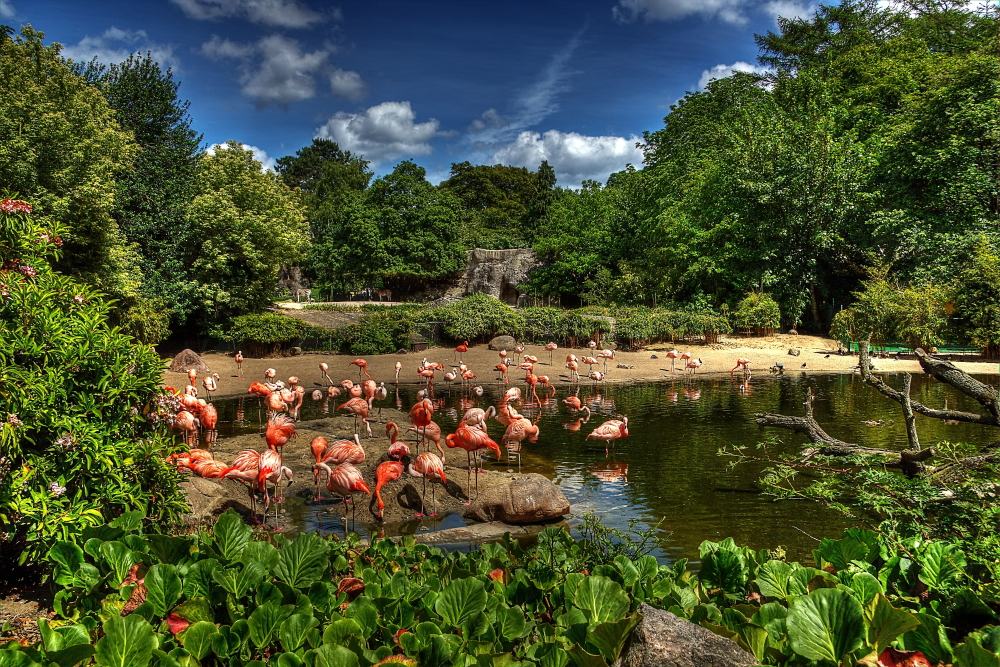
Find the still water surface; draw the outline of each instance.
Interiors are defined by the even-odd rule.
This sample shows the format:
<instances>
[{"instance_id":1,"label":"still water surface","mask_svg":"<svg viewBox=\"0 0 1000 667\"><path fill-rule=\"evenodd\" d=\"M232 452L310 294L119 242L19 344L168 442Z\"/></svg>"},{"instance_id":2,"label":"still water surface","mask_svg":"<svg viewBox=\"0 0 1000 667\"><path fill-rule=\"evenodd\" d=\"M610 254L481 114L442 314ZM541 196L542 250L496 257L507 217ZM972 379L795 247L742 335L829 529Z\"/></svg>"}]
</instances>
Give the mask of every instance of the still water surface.
<instances>
[{"instance_id":1,"label":"still water surface","mask_svg":"<svg viewBox=\"0 0 1000 667\"><path fill-rule=\"evenodd\" d=\"M810 502L775 502L759 492L756 480L763 465L752 463L731 467L732 458L717 455L721 447L745 445L755 454L754 446L775 434L782 439L778 451L799 451L805 439L782 430L761 431L752 419L759 411L801 416L807 387L815 392L814 415L833 437L873 447L905 449L905 429L898 406L865 385L856 374L789 374L781 376L754 376L746 386L724 378L679 379L653 383L585 385L578 389L580 400L594 411L590 421L573 430L578 418L560 401L569 394L565 388L541 407L539 442L525 444L520 470L540 473L556 481L572 505L575 525L585 511L601 515L605 524L626 529L630 519L639 519L639 529L659 523L657 557L697 559L700 541L732 537L738 542L758 549L784 545L794 559L807 557L817 538L837 537L848 524L840 514ZM986 444L997 439L994 430L967 424L949 425L917 415L917 427L924 446L943 440ZM929 406L976 410L979 405L926 375L913 376L912 397ZM584 439L595 426L618 415L628 415L630 435L607 454L603 443ZM433 417L446 433L456 429L463 394L457 387L449 390L439 387L434 398L445 400ZM237 399L215 401L220 413L220 438L256 430L256 422L241 425L233 422ZM324 520L308 503L287 508L302 530L314 530ZM388 399L407 411L415 401L417 386L402 386ZM461 517L448 516L432 527L414 522L404 530L440 529L464 525ZM496 403L503 391L494 384L478 402L480 408ZM300 420L323 418L318 405L306 400ZM499 443L504 428L492 419L488 430ZM888 375L886 381L899 387L902 376ZM534 418L540 409L521 408L525 415ZM507 469L506 462L491 462L493 469ZM998 377L981 376L981 380L996 385ZM867 421L886 420L882 426L865 425Z\"/></svg>"}]
</instances>

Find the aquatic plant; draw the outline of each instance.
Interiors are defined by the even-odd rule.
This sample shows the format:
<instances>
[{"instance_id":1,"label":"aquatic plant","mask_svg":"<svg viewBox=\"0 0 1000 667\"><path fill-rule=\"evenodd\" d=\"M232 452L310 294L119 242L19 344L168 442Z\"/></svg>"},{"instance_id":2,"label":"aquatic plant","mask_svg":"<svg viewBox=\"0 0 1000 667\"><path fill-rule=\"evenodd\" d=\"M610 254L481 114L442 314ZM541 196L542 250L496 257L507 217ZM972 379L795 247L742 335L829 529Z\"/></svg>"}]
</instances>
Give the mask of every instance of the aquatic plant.
<instances>
[{"instance_id":1,"label":"aquatic plant","mask_svg":"<svg viewBox=\"0 0 1000 667\"><path fill-rule=\"evenodd\" d=\"M230 509L212 529L182 536L141 535L142 514L125 514L111 526L90 526L77 542L59 542L48 552L58 587L54 607L61 620L39 622L43 641L27 648L13 641L0 649L0 665L74 665L94 659L98 665L127 664L134 667L210 664L260 666L338 665L368 667L393 656L426 667L516 665L606 667L619 658L628 636L641 619L641 602L673 612L733 640L768 665L876 664L885 650L920 651L932 660L964 665L997 664L996 585L971 579L964 554L953 544L925 541L904 552L892 552L875 532L849 529L841 540L823 540L814 554L815 568L787 562L776 552L750 550L726 540L701 544L699 572L688 571L686 560L663 566L648 554L631 559L622 554L595 564L593 545L573 539L561 526L544 529L535 547L524 549L510 537L465 554L417 544L409 535L398 542L377 538L364 547L355 534L340 542L309 533L295 538L258 536Z\"/></svg>"}]
</instances>

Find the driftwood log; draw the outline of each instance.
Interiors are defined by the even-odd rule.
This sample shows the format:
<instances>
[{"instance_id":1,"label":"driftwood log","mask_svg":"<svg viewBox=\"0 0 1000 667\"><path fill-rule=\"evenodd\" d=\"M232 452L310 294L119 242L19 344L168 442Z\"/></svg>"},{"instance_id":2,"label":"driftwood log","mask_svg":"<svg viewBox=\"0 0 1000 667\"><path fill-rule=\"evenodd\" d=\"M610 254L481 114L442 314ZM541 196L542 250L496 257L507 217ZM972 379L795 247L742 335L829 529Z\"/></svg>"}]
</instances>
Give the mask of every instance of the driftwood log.
<instances>
[{"instance_id":1,"label":"driftwood log","mask_svg":"<svg viewBox=\"0 0 1000 667\"><path fill-rule=\"evenodd\" d=\"M914 413L942 420L952 420L1000 427L997 390L973 378L950 362L934 358L921 349L915 350L922 368L927 373L976 400L985 410L984 414L952 410L938 410L912 400L910 396L911 375L905 373L902 390L896 390L872 372L867 341L861 341L859 366L864 381L885 396L901 404L910 448L901 452L892 450L876 449L842 441L829 435L814 419L812 405L814 398L811 388L806 395L805 416L757 413L754 420L761 428L770 427L787 429L806 436L815 447L804 450L802 455L807 459L815 455L834 456L869 456L882 458L881 465L900 469L909 476L925 473L933 473L956 468L972 469L1000 460L1000 452L987 452L948 463L936 468L924 464L936 454L933 448L920 449L915 423Z\"/></svg>"}]
</instances>

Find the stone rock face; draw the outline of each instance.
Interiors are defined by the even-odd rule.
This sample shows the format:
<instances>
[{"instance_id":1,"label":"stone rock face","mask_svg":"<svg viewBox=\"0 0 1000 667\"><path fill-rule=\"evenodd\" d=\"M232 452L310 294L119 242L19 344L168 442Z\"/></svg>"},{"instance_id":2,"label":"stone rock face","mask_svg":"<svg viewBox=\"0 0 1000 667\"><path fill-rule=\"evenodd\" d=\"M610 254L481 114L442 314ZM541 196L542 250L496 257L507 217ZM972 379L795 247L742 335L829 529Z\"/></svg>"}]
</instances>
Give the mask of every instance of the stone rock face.
<instances>
[{"instance_id":1,"label":"stone rock face","mask_svg":"<svg viewBox=\"0 0 1000 667\"><path fill-rule=\"evenodd\" d=\"M202 372L210 372L210 368L204 362L199 355L190 349L185 349L173 358L171 365L170 370L174 372L186 372L192 369Z\"/></svg>"},{"instance_id":2,"label":"stone rock face","mask_svg":"<svg viewBox=\"0 0 1000 667\"><path fill-rule=\"evenodd\" d=\"M480 521L498 521L514 524L531 524L558 518L570 513L570 504L559 488L551 481L542 475L533 473L519 477L510 483L495 486L483 491L480 496L464 513L464 517Z\"/></svg>"},{"instance_id":3,"label":"stone rock face","mask_svg":"<svg viewBox=\"0 0 1000 667\"><path fill-rule=\"evenodd\" d=\"M790 348L788 351L788 355L795 356L795 357L800 356L801 353L801 349L797 348Z\"/></svg>"},{"instance_id":4,"label":"stone rock face","mask_svg":"<svg viewBox=\"0 0 1000 667\"><path fill-rule=\"evenodd\" d=\"M735 643L685 619L680 618L669 612L653 608L644 603L637 609L644 617L635 630L621 661L622 667L748 667L759 664L752 654L748 653Z\"/></svg>"},{"instance_id":5,"label":"stone rock face","mask_svg":"<svg viewBox=\"0 0 1000 667\"><path fill-rule=\"evenodd\" d=\"M505 335L494 337L489 343L489 349L494 351L507 350L512 352L517 343L515 339L511 336Z\"/></svg>"},{"instance_id":6,"label":"stone rock face","mask_svg":"<svg viewBox=\"0 0 1000 667\"><path fill-rule=\"evenodd\" d=\"M251 510L247 507L248 497L244 489L242 493L239 485L230 481L222 482L215 480L205 479L195 475L191 476L180 483L180 488L184 493L192 511L184 517L187 524L199 524L219 516L232 506L241 515L249 516Z\"/></svg>"},{"instance_id":7,"label":"stone rock face","mask_svg":"<svg viewBox=\"0 0 1000 667\"><path fill-rule=\"evenodd\" d=\"M478 248L467 253L467 264L465 273L456 285L446 293L446 298L458 298L478 293L488 294L510 305L516 305L521 295L518 286L526 284L529 272L542 264L534 251L528 248L501 250L486 250Z\"/></svg>"}]
</instances>

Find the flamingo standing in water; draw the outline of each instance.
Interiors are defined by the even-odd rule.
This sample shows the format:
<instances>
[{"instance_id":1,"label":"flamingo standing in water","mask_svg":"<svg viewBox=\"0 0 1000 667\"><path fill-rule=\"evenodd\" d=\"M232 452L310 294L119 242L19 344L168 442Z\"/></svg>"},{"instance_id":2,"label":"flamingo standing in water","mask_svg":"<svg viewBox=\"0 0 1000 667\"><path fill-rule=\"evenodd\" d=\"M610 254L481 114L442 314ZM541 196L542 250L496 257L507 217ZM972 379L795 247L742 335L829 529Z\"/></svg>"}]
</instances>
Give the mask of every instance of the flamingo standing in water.
<instances>
[{"instance_id":1,"label":"flamingo standing in water","mask_svg":"<svg viewBox=\"0 0 1000 667\"><path fill-rule=\"evenodd\" d=\"M731 377L737 368L743 367L743 372L746 374L750 374L749 364L750 360L742 357L737 359L736 364L731 371Z\"/></svg>"},{"instance_id":2,"label":"flamingo standing in water","mask_svg":"<svg viewBox=\"0 0 1000 667\"><path fill-rule=\"evenodd\" d=\"M363 493L371 495L370 489L364 481L360 471L353 465L349 463L343 463L333 468L328 475L326 486L329 492L340 495L344 499L345 507L349 497L355 493ZM352 503L352 523L356 523L356 503ZM347 530L345 510L345 535Z\"/></svg>"},{"instance_id":3,"label":"flamingo standing in water","mask_svg":"<svg viewBox=\"0 0 1000 667\"><path fill-rule=\"evenodd\" d=\"M675 349L670 349L666 354L667 357L671 359L671 372L675 372L675 364L676 360L681 354Z\"/></svg>"},{"instance_id":4,"label":"flamingo standing in water","mask_svg":"<svg viewBox=\"0 0 1000 667\"><path fill-rule=\"evenodd\" d=\"M381 496L381 490L384 485L391 481L397 481L401 479L404 472L404 468L403 464L397 461L387 461L379 464L376 470L376 477L375 496L377 503L378 510L376 516L381 521L384 517L384 511L385 505Z\"/></svg>"},{"instance_id":5,"label":"flamingo standing in water","mask_svg":"<svg viewBox=\"0 0 1000 667\"><path fill-rule=\"evenodd\" d=\"M537 439L540 432L539 427L526 418L521 417L512 421L508 426L502 439L508 451L508 465L510 468L510 457L511 451L516 450L518 454L519 470L521 459L521 450L524 440L533 441Z\"/></svg>"},{"instance_id":6,"label":"flamingo standing in water","mask_svg":"<svg viewBox=\"0 0 1000 667\"><path fill-rule=\"evenodd\" d=\"M549 365L552 366L552 357L554 350L558 349L558 345L554 342L549 342L544 346L544 350L548 351L550 355L550 361Z\"/></svg>"},{"instance_id":7,"label":"flamingo standing in water","mask_svg":"<svg viewBox=\"0 0 1000 667\"><path fill-rule=\"evenodd\" d=\"M455 354L453 358L453 362L455 359L455 357L458 357L468 351L468 341L463 341L463 343L457 346L454 349ZM459 360L464 360L463 358Z\"/></svg>"},{"instance_id":8,"label":"flamingo standing in water","mask_svg":"<svg viewBox=\"0 0 1000 667\"><path fill-rule=\"evenodd\" d=\"M276 375L276 370L273 368L269 368L264 371L265 379L265 384L273 384L274 379Z\"/></svg>"},{"instance_id":9,"label":"flamingo standing in water","mask_svg":"<svg viewBox=\"0 0 1000 667\"><path fill-rule=\"evenodd\" d=\"M436 509L436 497L433 483L436 479L444 486L447 482L442 463L439 457L431 452L424 452L417 456L415 462L410 464L408 471L411 476L423 479L423 491L421 497L421 512L416 514L417 517L423 517L425 508L426 484L429 478L432 482L432 492L433 512L428 516L437 516Z\"/></svg>"},{"instance_id":10,"label":"flamingo standing in water","mask_svg":"<svg viewBox=\"0 0 1000 667\"><path fill-rule=\"evenodd\" d=\"M623 420L609 420L597 427L588 435L586 439L596 439L604 441L606 445L606 455L607 455L609 444L617 440L628 436L628 417L623 417Z\"/></svg>"},{"instance_id":11,"label":"flamingo standing in water","mask_svg":"<svg viewBox=\"0 0 1000 667\"><path fill-rule=\"evenodd\" d=\"M379 421L382 417L382 402L386 400L388 395L388 392L384 382L381 382L380 385L376 391L374 396L374 400L378 400L380 402L379 411Z\"/></svg>"},{"instance_id":12,"label":"flamingo standing in water","mask_svg":"<svg viewBox=\"0 0 1000 667\"><path fill-rule=\"evenodd\" d=\"M347 463L358 465L364 462L366 457L364 450L360 444L359 437L356 433L353 440L339 439L328 445L326 438L316 437L310 445L315 461L313 469L314 479L317 483L315 500L319 500L319 476L321 468L329 474L331 466Z\"/></svg>"},{"instance_id":13,"label":"flamingo standing in water","mask_svg":"<svg viewBox=\"0 0 1000 667\"><path fill-rule=\"evenodd\" d=\"M328 382L330 386L334 385L334 381L330 377L328 373L329 367L326 362L319 363L319 368L321 372L321 379L325 379Z\"/></svg>"},{"instance_id":14,"label":"flamingo standing in water","mask_svg":"<svg viewBox=\"0 0 1000 667\"><path fill-rule=\"evenodd\" d=\"M497 414L495 406L489 406L486 410L475 407L469 409L463 414L458 426L465 425L472 427L478 427L482 430L486 431L486 424L489 419Z\"/></svg>"},{"instance_id":15,"label":"flamingo standing in water","mask_svg":"<svg viewBox=\"0 0 1000 667\"><path fill-rule=\"evenodd\" d=\"M244 358L241 351L237 351L234 357L234 360L237 366L238 373L240 378L244 377L242 369L242 365Z\"/></svg>"},{"instance_id":16,"label":"flamingo standing in water","mask_svg":"<svg viewBox=\"0 0 1000 667\"><path fill-rule=\"evenodd\" d=\"M459 447L467 452L467 495L470 500L462 505L467 505L471 504L471 481L473 464L472 459L473 454L483 449L489 449L495 452L498 460L502 456L498 445L490 438L484 429L471 427L462 423L454 434L449 434L446 438L446 445L451 448ZM478 498L478 474L477 476L476 492Z\"/></svg>"},{"instance_id":17,"label":"flamingo standing in water","mask_svg":"<svg viewBox=\"0 0 1000 667\"><path fill-rule=\"evenodd\" d=\"M595 382L599 382L603 381L605 377L605 373L598 371L593 371L587 376Z\"/></svg>"},{"instance_id":18,"label":"flamingo standing in water","mask_svg":"<svg viewBox=\"0 0 1000 667\"><path fill-rule=\"evenodd\" d=\"M399 378L399 374L402 368L402 366L401 362L397 361L395 365L395 382L398 386Z\"/></svg>"}]
</instances>

